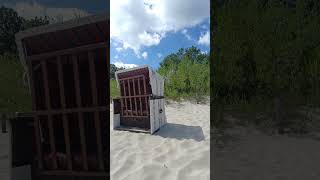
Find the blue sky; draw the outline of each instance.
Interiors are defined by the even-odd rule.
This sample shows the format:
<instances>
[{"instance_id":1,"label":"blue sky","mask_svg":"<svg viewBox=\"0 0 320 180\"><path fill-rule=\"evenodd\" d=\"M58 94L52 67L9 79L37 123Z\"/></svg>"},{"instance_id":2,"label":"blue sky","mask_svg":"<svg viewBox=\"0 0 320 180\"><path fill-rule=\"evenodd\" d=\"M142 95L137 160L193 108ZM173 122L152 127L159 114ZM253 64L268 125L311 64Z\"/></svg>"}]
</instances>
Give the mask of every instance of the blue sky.
<instances>
[{"instance_id":1,"label":"blue sky","mask_svg":"<svg viewBox=\"0 0 320 180\"><path fill-rule=\"evenodd\" d=\"M110 12L111 24L111 39L110 62L119 67L132 67L147 64L155 69L159 67L159 63L163 60L165 56L176 52L181 48L186 48L195 46L205 53L210 51L209 44L210 39L209 34L209 0L177 0L173 1L169 0L129 0L121 1L111 0L111 8Z\"/></svg>"},{"instance_id":2,"label":"blue sky","mask_svg":"<svg viewBox=\"0 0 320 180\"><path fill-rule=\"evenodd\" d=\"M200 23L200 24L190 28L186 28L180 31L176 32L169 32L166 37L161 40L159 44L154 46L146 47L141 48L141 52L147 52L147 58L142 57L138 58L134 51L130 49L119 51L115 48L119 48L119 44L115 42L111 42L110 59L111 63L115 63L119 66L127 64L130 66L147 64L155 69L159 67L159 63L168 55L176 52L181 48L188 48L192 46L199 48L202 52L207 53L210 51L209 45L203 44L198 43L200 37L208 31L209 27L209 18Z\"/></svg>"},{"instance_id":3,"label":"blue sky","mask_svg":"<svg viewBox=\"0 0 320 180\"><path fill-rule=\"evenodd\" d=\"M0 4L12 8L16 10L20 16L28 18L47 15L54 18L66 20L74 18L75 14L82 16L105 13L110 9L111 46L110 61L118 66L131 67L139 65L147 64L156 69L166 55L177 52L178 49L194 46L198 47L202 52L209 52L209 6L210 0L114 0L110 0L110 5L108 0L14 0L0 0Z\"/></svg>"}]
</instances>

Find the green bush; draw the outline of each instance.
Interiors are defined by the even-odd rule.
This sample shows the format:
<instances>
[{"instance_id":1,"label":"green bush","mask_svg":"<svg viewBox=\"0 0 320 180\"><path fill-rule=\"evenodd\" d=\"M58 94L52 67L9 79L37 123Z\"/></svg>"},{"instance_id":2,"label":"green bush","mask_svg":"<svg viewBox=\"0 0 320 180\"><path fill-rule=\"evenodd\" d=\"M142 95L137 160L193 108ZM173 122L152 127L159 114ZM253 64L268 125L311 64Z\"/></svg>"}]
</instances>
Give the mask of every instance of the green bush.
<instances>
[{"instance_id":1,"label":"green bush","mask_svg":"<svg viewBox=\"0 0 320 180\"><path fill-rule=\"evenodd\" d=\"M5 113L12 115L17 112L31 111L31 98L28 89L28 87L24 86L23 80L23 76L24 70L21 64L16 55L6 54L0 56L0 82L1 86L0 91L0 112Z\"/></svg>"},{"instance_id":2,"label":"green bush","mask_svg":"<svg viewBox=\"0 0 320 180\"><path fill-rule=\"evenodd\" d=\"M117 83L115 79L110 79L110 96L113 98L118 97L120 96L120 92L118 86L117 88Z\"/></svg>"},{"instance_id":3,"label":"green bush","mask_svg":"<svg viewBox=\"0 0 320 180\"><path fill-rule=\"evenodd\" d=\"M304 118L288 121L289 115L303 106L307 106L320 107L320 100L320 35L317 31L320 27L320 2L315 0L280 1L274 0L263 1L257 0L233 0L231 1L221 1L213 18L217 18L216 32L214 38L214 48L212 52L213 59L212 64L212 97L213 101L223 101L230 105L237 104L242 104L243 107L248 107L241 112L248 112L252 113L261 112L272 114L269 118L272 118L271 125L287 127L296 126L306 127ZM262 123L268 120L258 120Z\"/></svg>"},{"instance_id":4,"label":"green bush","mask_svg":"<svg viewBox=\"0 0 320 180\"><path fill-rule=\"evenodd\" d=\"M188 98L193 97L199 100L204 96L209 96L210 82L210 73L209 58L207 54L202 54L200 50L194 47L192 47L185 49L180 49L177 53L171 54L165 57L157 72L165 78L165 96L174 99L184 98Z\"/></svg>"}]
</instances>

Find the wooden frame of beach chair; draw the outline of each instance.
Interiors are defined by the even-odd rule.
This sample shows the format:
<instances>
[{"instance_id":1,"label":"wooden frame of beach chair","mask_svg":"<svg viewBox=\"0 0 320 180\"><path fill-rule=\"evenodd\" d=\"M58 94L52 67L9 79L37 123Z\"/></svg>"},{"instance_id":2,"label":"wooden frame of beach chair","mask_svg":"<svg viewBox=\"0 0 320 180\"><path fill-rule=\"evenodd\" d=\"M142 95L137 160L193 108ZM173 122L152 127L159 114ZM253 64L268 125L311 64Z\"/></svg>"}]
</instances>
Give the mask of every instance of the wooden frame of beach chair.
<instances>
[{"instance_id":1,"label":"wooden frame of beach chair","mask_svg":"<svg viewBox=\"0 0 320 180\"><path fill-rule=\"evenodd\" d=\"M150 68L148 65L117 71L115 76L118 83L119 88L120 92L120 97L113 100L114 104L114 129L150 133L152 134L157 131L161 127L166 124L165 110L164 103L164 79Z\"/></svg>"},{"instance_id":2,"label":"wooden frame of beach chair","mask_svg":"<svg viewBox=\"0 0 320 180\"><path fill-rule=\"evenodd\" d=\"M16 36L16 42L18 47L20 59L25 69L28 74L29 86L32 98L34 125L34 133L35 155L37 175L42 176L75 176L104 177L109 176L109 162L107 156L109 156L109 150L108 146L109 142L109 102L107 101L109 94L109 79L108 75L109 69L109 17L106 15L97 15L77 19L57 24L52 24L38 27L19 32Z\"/></svg>"}]
</instances>

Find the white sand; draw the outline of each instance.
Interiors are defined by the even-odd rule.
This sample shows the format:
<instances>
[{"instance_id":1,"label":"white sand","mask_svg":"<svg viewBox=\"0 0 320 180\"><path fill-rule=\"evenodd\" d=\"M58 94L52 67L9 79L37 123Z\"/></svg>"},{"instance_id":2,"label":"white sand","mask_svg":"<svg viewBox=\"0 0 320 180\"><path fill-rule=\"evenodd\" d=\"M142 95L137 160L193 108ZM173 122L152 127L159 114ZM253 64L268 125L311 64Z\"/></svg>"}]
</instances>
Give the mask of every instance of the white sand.
<instances>
[{"instance_id":1,"label":"white sand","mask_svg":"<svg viewBox=\"0 0 320 180\"><path fill-rule=\"evenodd\" d=\"M240 180L320 180L320 168L319 164L320 160L320 141L307 137L290 137L283 135L267 135L251 128L234 127L236 128L228 130L228 134L236 138L230 141L229 141L225 147L221 148L214 147L214 153L212 157L214 160L212 165L214 170L213 177L218 180L231 180L235 179Z\"/></svg>"},{"instance_id":2,"label":"white sand","mask_svg":"<svg viewBox=\"0 0 320 180\"><path fill-rule=\"evenodd\" d=\"M174 103L166 106L166 113L168 124L163 127L153 135L147 134L113 130L112 127L113 117L112 104L110 113L111 121L111 141L110 145L111 149L111 167L110 171L112 180L175 180L210 180L210 106L195 104L185 102L183 103Z\"/></svg>"}]
</instances>

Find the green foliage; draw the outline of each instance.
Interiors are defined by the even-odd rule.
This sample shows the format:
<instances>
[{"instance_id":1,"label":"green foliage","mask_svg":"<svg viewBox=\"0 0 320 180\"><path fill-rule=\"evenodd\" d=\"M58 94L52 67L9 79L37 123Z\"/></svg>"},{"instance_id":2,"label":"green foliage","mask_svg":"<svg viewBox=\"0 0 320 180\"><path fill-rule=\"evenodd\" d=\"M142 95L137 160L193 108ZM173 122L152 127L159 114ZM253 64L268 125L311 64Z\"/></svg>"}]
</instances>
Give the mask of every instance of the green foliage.
<instances>
[{"instance_id":1,"label":"green foliage","mask_svg":"<svg viewBox=\"0 0 320 180\"><path fill-rule=\"evenodd\" d=\"M0 82L1 86L0 91L0 112L8 114L11 116L16 112L20 112L31 111L31 100L28 88L24 86L23 80L23 76L24 70L18 59L16 46L15 39L15 34L20 31L37 26L44 25L49 23L49 17L36 17L32 19L25 19L19 16L13 9L7 8L2 6L0 9Z\"/></svg>"},{"instance_id":2,"label":"green foliage","mask_svg":"<svg viewBox=\"0 0 320 180\"><path fill-rule=\"evenodd\" d=\"M160 67L157 72L165 78L165 95L170 98L190 97L194 97L198 99L203 96L209 95L210 83L210 79L209 72L210 74L209 63L209 58L207 54L202 54L200 50L195 47L191 47L187 49L180 49L177 53L171 54L164 58L163 62L160 63Z\"/></svg>"},{"instance_id":3,"label":"green foliage","mask_svg":"<svg viewBox=\"0 0 320 180\"><path fill-rule=\"evenodd\" d=\"M43 25L45 25L49 24L52 19L47 16L43 16L45 17L35 17L31 19L25 19L23 25L23 29L26 29L35 27Z\"/></svg>"},{"instance_id":4,"label":"green foliage","mask_svg":"<svg viewBox=\"0 0 320 180\"><path fill-rule=\"evenodd\" d=\"M110 95L112 98L119 97L120 95L120 91L117 85L117 83L115 79L110 79Z\"/></svg>"},{"instance_id":5,"label":"green foliage","mask_svg":"<svg viewBox=\"0 0 320 180\"><path fill-rule=\"evenodd\" d=\"M110 69L109 73L110 77L110 97L115 98L115 97L119 97L120 95L120 91L117 85L117 83L115 79L115 72L121 70L125 69L123 68L119 68L114 65L115 64L110 64Z\"/></svg>"},{"instance_id":6,"label":"green foliage","mask_svg":"<svg viewBox=\"0 0 320 180\"><path fill-rule=\"evenodd\" d=\"M216 16L217 20L216 33L214 37L216 48L213 52L212 76L213 99L218 99L229 104L242 102L247 104L251 104L256 101L266 102L271 102L276 109L274 113L285 111L284 107L294 104L296 108L289 108L293 110L302 105L309 105L320 106L320 58L319 54L320 46L320 36L317 31L320 27L319 9L320 5L319 1L311 0L306 1L302 0L293 1L263 0L230 0L223 3L217 10ZM261 107L262 111L267 111L263 105ZM274 118L278 121L286 118Z\"/></svg>"},{"instance_id":7,"label":"green foliage","mask_svg":"<svg viewBox=\"0 0 320 180\"><path fill-rule=\"evenodd\" d=\"M9 114L13 115L16 112L25 112L31 110L31 98L29 93L28 88L23 85L23 81L22 79L24 70L22 66L18 60L18 57L13 55L6 55L0 55L0 82L1 86L0 91L0 112Z\"/></svg>"},{"instance_id":8,"label":"green foliage","mask_svg":"<svg viewBox=\"0 0 320 180\"><path fill-rule=\"evenodd\" d=\"M18 59L16 46L15 39L15 34L23 30L34 27L48 24L54 19L47 17L36 17L28 19L25 19L21 17L12 9L1 6L0 9L0 86L1 84L0 93L0 112L12 115L16 112L20 112L31 111L31 100L28 88L24 86L23 80L23 76L24 70Z\"/></svg>"},{"instance_id":9,"label":"green foliage","mask_svg":"<svg viewBox=\"0 0 320 180\"><path fill-rule=\"evenodd\" d=\"M295 7L289 7L284 3L277 3L280 1L268 1L263 7L258 0L247 0L245 1L233 1L233 3L226 3L217 14L218 21L216 43L220 50L219 56L214 57L218 60L213 64L215 69L214 84L214 90L215 96L224 97L240 97L246 101L255 96L263 96L267 98L273 97L289 93L296 94L310 95L319 91L319 71L315 70L320 68L319 50L320 48L320 37L315 30L320 28L319 17L312 15L312 13L306 15L307 5L302 1L298 1Z\"/></svg>"},{"instance_id":10,"label":"green foliage","mask_svg":"<svg viewBox=\"0 0 320 180\"><path fill-rule=\"evenodd\" d=\"M16 51L15 38L15 34L23 28L23 18L19 17L17 13L12 9L6 8L2 6L1 8L0 6L0 55L4 53L5 52L14 52Z\"/></svg>"},{"instance_id":11,"label":"green foliage","mask_svg":"<svg viewBox=\"0 0 320 180\"><path fill-rule=\"evenodd\" d=\"M121 67L119 68L114 65L115 64L110 64L110 72L109 70L110 79L115 79L115 72L121 70L125 69Z\"/></svg>"},{"instance_id":12,"label":"green foliage","mask_svg":"<svg viewBox=\"0 0 320 180\"><path fill-rule=\"evenodd\" d=\"M49 18L47 17L37 17L30 19L25 19L21 17L12 9L1 6L0 9L0 55L2 55L5 53L17 53L17 50L15 40L15 34L20 31L30 28L42 25L49 24Z\"/></svg>"}]
</instances>

